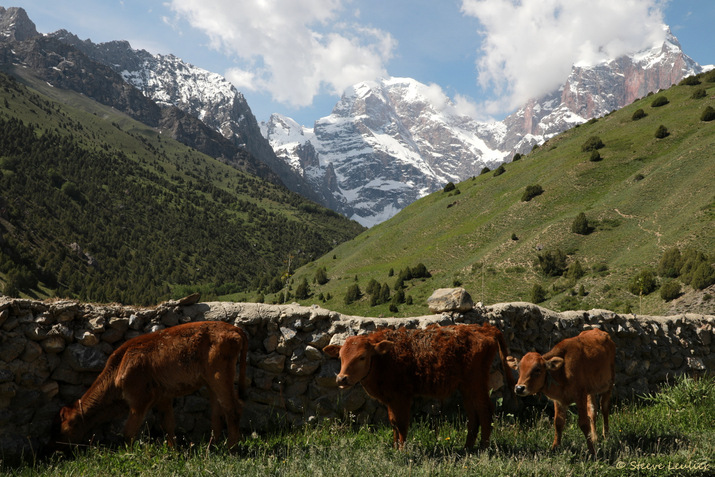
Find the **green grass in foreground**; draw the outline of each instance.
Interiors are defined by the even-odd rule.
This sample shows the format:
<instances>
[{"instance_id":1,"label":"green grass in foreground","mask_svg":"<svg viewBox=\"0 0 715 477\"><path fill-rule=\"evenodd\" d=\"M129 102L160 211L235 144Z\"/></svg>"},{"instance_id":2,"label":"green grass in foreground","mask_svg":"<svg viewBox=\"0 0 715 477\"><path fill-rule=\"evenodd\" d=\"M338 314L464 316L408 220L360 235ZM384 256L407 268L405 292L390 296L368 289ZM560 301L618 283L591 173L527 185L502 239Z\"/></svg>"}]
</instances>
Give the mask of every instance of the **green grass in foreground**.
<instances>
[{"instance_id":1,"label":"green grass in foreground","mask_svg":"<svg viewBox=\"0 0 715 477\"><path fill-rule=\"evenodd\" d=\"M4 469L10 476L45 475L60 476L93 475L111 476L138 475L167 476L171 475L312 476L342 476L531 475L559 476L580 475L606 476L611 475L714 475L715 468L715 382L712 378L697 380L685 378L637 403L616 406L612 415L610 436L596 445L598 454L595 460L588 458L584 437L576 425L576 416L572 414L567 425L562 448L553 453L549 450L553 435L552 420L541 408L528 410L520 416L502 415L496 416L490 449L483 451L466 452L463 448L466 430L463 421L440 421L438 436L429 421L413 421L406 450L398 451L391 449L392 431L387 427L352 426L348 423L327 420L318 425L245 439L236 455L205 446L183 446L176 452L162 445L141 440L130 448L112 449L95 446L71 459L53 458L20 468Z\"/></svg>"}]
</instances>

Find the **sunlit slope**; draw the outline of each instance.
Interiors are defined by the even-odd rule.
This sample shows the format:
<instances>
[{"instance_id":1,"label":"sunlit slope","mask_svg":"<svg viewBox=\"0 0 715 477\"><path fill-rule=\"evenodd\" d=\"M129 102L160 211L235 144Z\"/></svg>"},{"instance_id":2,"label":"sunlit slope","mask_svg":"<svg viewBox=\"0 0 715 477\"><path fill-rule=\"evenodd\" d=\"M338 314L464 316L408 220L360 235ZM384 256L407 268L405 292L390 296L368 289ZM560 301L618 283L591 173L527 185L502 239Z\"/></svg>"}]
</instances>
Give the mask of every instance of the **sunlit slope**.
<instances>
[{"instance_id":1,"label":"sunlit slope","mask_svg":"<svg viewBox=\"0 0 715 477\"><path fill-rule=\"evenodd\" d=\"M300 302L323 302L331 294L324 307L357 314L405 316L428 312L425 301L434 289L462 284L477 301L491 302L530 300L533 285L540 284L548 294L542 305L554 308L605 308L653 313L665 310L669 305L654 292L642 299L628 292L627 284L642 268L656 267L664 251L671 247L695 247L712 258L715 254L715 122L699 120L706 106L715 106L715 83L704 81L698 86L676 86L557 136L519 160L505 165L505 172L495 176L494 170L456 185L455 191L440 191L415 202L392 219L373 228L296 272L289 290L292 294L305 277L309 283L311 296ZM404 294L413 304L397 304L398 313L383 304L371 307L368 295L347 306L343 301L348 287L357 283L363 293L371 278L393 287L400 270L423 262L433 277L405 282ZM567 255L567 266L578 261L586 274L580 278L546 277L535 264L536 255L558 250ZM572 223L582 211L593 229L587 234L571 233ZM591 161L592 152L581 149L594 135L605 145L598 150L601 160ZM529 185L541 185L543 193L526 202L521 198ZM324 267L329 281L323 285L313 282L317 269ZM669 102L662 107L651 106L657 96L665 96ZM654 137L660 125L667 127L667 138ZM705 98L693 99L694 90L705 89ZM637 121L631 117L640 108L647 115Z\"/></svg>"}]
</instances>

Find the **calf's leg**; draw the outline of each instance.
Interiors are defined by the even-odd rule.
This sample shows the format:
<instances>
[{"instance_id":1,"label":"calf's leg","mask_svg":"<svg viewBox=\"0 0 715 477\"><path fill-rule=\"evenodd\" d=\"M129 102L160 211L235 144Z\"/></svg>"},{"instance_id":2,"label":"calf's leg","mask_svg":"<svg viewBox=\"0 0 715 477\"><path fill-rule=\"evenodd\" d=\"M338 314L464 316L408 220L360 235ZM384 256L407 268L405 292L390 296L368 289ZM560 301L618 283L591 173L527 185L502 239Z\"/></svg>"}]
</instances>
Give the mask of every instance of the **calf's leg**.
<instances>
[{"instance_id":1,"label":"calf's leg","mask_svg":"<svg viewBox=\"0 0 715 477\"><path fill-rule=\"evenodd\" d=\"M464 401L465 411L467 415L467 427L468 431L465 444L465 448L469 449L473 448L479 429L481 423L477 413L477 406L472 396L464 395Z\"/></svg>"},{"instance_id":2,"label":"calf's leg","mask_svg":"<svg viewBox=\"0 0 715 477\"><path fill-rule=\"evenodd\" d=\"M220 436L222 429L221 417L225 418L226 422L228 437L228 447L232 449L241 437L240 429L239 425L242 412L242 403L239 399L234 387L235 367L235 362L231 362L226 364L223 370L212 374L211 379L208 380L208 385L211 397L212 417L212 429L215 439Z\"/></svg>"},{"instance_id":3,"label":"calf's leg","mask_svg":"<svg viewBox=\"0 0 715 477\"><path fill-rule=\"evenodd\" d=\"M175 421L173 409L173 402L172 398L166 398L158 401L156 407L162 416L162 428L166 436L168 446L172 448L176 448L175 431Z\"/></svg>"},{"instance_id":4,"label":"calf's leg","mask_svg":"<svg viewBox=\"0 0 715 477\"><path fill-rule=\"evenodd\" d=\"M388 417L393 429L393 446L402 449L405 445L409 424L411 400L394 404L388 406Z\"/></svg>"},{"instance_id":5,"label":"calf's leg","mask_svg":"<svg viewBox=\"0 0 715 477\"><path fill-rule=\"evenodd\" d=\"M590 431L589 431L592 441L595 443L597 439L597 431L596 427L598 404L598 395L594 394L589 394L587 397L587 406L588 416L590 427Z\"/></svg>"},{"instance_id":6,"label":"calf's leg","mask_svg":"<svg viewBox=\"0 0 715 477\"><path fill-rule=\"evenodd\" d=\"M609 416L611 404L611 400L612 388L608 388L610 389L601 395L601 412L603 416L603 437L605 441L609 432Z\"/></svg>"},{"instance_id":7,"label":"calf's leg","mask_svg":"<svg viewBox=\"0 0 715 477\"><path fill-rule=\"evenodd\" d=\"M578 424L586 438L587 444L589 451L592 455L595 455L594 441L592 433L593 423L589 415L588 397L585 395L578 397L576 402L578 413Z\"/></svg>"},{"instance_id":8,"label":"calf's leg","mask_svg":"<svg viewBox=\"0 0 715 477\"><path fill-rule=\"evenodd\" d=\"M480 448L484 449L488 446L491 433L492 415L493 410L491 401L486 387L478 388L478 387L468 391L462 390L465 408L468 420L468 432L465 447L470 449L474 446L478 432L481 428Z\"/></svg>"},{"instance_id":9,"label":"calf's leg","mask_svg":"<svg viewBox=\"0 0 715 477\"><path fill-rule=\"evenodd\" d=\"M153 404L149 401L135 406L130 405L129 415L125 425L123 434L126 441L131 444L135 439L144 420L148 411Z\"/></svg>"},{"instance_id":10,"label":"calf's leg","mask_svg":"<svg viewBox=\"0 0 715 477\"><path fill-rule=\"evenodd\" d=\"M488 447L492 430L492 424L493 406L489 397L489 393L486 387L484 387L481 393L478 393L477 408L481 429L480 448L484 449Z\"/></svg>"},{"instance_id":11,"label":"calf's leg","mask_svg":"<svg viewBox=\"0 0 715 477\"><path fill-rule=\"evenodd\" d=\"M554 401L554 412L555 410L554 421L555 435L554 440L552 446L552 450L559 446L561 442L562 434L566 419L568 407L564 405L557 401Z\"/></svg>"},{"instance_id":12,"label":"calf's leg","mask_svg":"<svg viewBox=\"0 0 715 477\"><path fill-rule=\"evenodd\" d=\"M211 421L211 426L212 432L211 441L215 442L219 440L223 427L222 422L225 417L223 412L218 402L218 400L214 392L210 390Z\"/></svg>"}]
</instances>

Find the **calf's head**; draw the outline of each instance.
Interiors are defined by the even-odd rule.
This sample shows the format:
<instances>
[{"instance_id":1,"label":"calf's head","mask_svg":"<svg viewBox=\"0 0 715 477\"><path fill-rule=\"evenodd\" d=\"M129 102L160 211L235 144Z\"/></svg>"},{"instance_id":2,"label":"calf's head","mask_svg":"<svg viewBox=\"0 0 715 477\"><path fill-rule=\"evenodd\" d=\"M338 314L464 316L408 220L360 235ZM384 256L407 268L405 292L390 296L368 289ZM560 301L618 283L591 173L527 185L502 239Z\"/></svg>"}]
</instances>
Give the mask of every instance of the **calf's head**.
<instances>
[{"instance_id":1,"label":"calf's head","mask_svg":"<svg viewBox=\"0 0 715 477\"><path fill-rule=\"evenodd\" d=\"M78 443L84 438L83 419L81 408L81 401L77 401L75 404L63 407L53 420L51 428L50 439L47 448L50 452L66 452L70 449L69 445L72 443Z\"/></svg>"},{"instance_id":2,"label":"calf's head","mask_svg":"<svg viewBox=\"0 0 715 477\"><path fill-rule=\"evenodd\" d=\"M364 379L369 373L373 357L377 355L383 355L390 351L394 345L394 341L384 340L374 344L370 342L366 336L353 336L348 338L342 346L338 345L329 345L322 349L328 355L332 357L341 359L341 368L339 373L336 378L337 385L342 389L349 388Z\"/></svg>"},{"instance_id":3,"label":"calf's head","mask_svg":"<svg viewBox=\"0 0 715 477\"><path fill-rule=\"evenodd\" d=\"M547 360L540 354L535 352L528 352L519 362L512 356L507 356L507 362L511 368L519 372L519 378L514 390L516 395L521 396L526 396L536 394L542 391L546 384L547 374L562 367L564 362L562 357L553 357Z\"/></svg>"}]
</instances>

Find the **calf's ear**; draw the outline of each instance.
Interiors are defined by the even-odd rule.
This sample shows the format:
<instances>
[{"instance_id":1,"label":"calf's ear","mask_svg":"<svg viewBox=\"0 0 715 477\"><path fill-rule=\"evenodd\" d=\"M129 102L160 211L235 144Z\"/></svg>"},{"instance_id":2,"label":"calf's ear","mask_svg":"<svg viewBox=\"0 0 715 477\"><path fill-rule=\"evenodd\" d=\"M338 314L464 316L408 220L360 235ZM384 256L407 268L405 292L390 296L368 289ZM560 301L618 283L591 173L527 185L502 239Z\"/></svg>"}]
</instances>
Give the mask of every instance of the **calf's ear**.
<instances>
[{"instance_id":1,"label":"calf's ear","mask_svg":"<svg viewBox=\"0 0 715 477\"><path fill-rule=\"evenodd\" d=\"M64 422L70 418L73 412L73 407L69 406L65 406L60 409L59 414L59 421Z\"/></svg>"},{"instance_id":2,"label":"calf's ear","mask_svg":"<svg viewBox=\"0 0 715 477\"><path fill-rule=\"evenodd\" d=\"M554 357L546 361L546 366L549 371L554 371L559 369L563 366L564 362L563 358L559 357Z\"/></svg>"},{"instance_id":3,"label":"calf's ear","mask_svg":"<svg viewBox=\"0 0 715 477\"><path fill-rule=\"evenodd\" d=\"M329 356L334 358L338 358L341 347L340 345L328 345L323 348L323 352Z\"/></svg>"},{"instance_id":4,"label":"calf's ear","mask_svg":"<svg viewBox=\"0 0 715 477\"><path fill-rule=\"evenodd\" d=\"M519 362L515 357L511 356L507 356L506 359L508 366L514 370L518 371L519 366Z\"/></svg>"},{"instance_id":5,"label":"calf's ear","mask_svg":"<svg viewBox=\"0 0 715 477\"><path fill-rule=\"evenodd\" d=\"M394 348L394 341L384 340L375 345L375 351L379 354L383 355L387 353Z\"/></svg>"}]
</instances>

